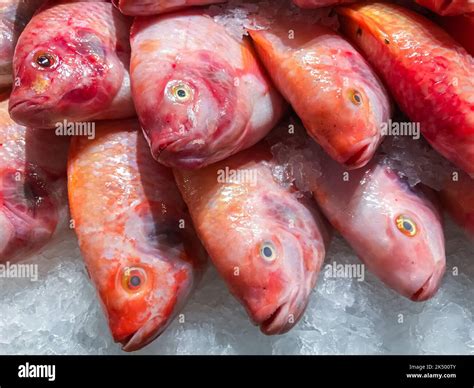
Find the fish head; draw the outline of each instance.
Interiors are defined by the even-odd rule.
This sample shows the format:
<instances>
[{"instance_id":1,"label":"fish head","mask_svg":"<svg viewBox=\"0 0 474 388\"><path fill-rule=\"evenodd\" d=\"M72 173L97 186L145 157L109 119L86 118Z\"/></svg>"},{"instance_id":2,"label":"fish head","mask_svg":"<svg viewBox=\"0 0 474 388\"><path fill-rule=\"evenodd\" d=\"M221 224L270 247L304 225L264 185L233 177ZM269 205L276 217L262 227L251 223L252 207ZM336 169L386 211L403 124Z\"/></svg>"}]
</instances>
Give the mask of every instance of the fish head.
<instances>
[{"instance_id":1,"label":"fish head","mask_svg":"<svg viewBox=\"0 0 474 388\"><path fill-rule=\"evenodd\" d=\"M248 227L242 230L238 227L242 240L229 241L224 248L229 250L225 263L229 266L225 271L229 274L227 278L233 292L243 303L254 323L260 326L261 331L268 335L285 333L295 325L303 314L324 258L326 237L322 235L324 228L318 221L318 214L303 206L293 198L287 197L282 193L269 193L262 198L269 206L256 205ZM232 243L236 243L246 249L232 249ZM267 209L263 214L260 209Z\"/></svg>"},{"instance_id":2,"label":"fish head","mask_svg":"<svg viewBox=\"0 0 474 388\"><path fill-rule=\"evenodd\" d=\"M372 270L386 283L401 294L415 301L423 301L432 297L438 289L445 270L445 254L442 216L431 192L427 190L422 191L417 188L411 189L407 183L401 181L396 173L386 168L378 168L374 171L372 187L364 192L367 198L373 198L372 205L365 203L364 209L361 209L362 217L360 222L366 244L373 252L362 252L362 260L365 254L373 256ZM377 174L384 174L385 178L378 180ZM370 244L373 239L377 240L379 244ZM376 182L385 182L382 188Z\"/></svg>"},{"instance_id":3,"label":"fish head","mask_svg":"<svg viewBox=\"0 0 474 388\"><path fill-rule=\"evenodd\" d=\"M205 254L202 247L193 232L178 232L175 225L155 225L156 221L147 208L149 204L143 204L134 210L136 219L130 220L129 233L134 233L136 246L127 248L120 247L111 260L103 260L101 265L92 272L94 283L98 284L104 309L107 315L111 332L115 341L121 343L125 351L136 351L151 342L163 332L186 301L203 269ZM159 255L165 259L158 260Z\"/></svg>"},{"instance_id":4,"label":"fish head","mask_svg":"<svg viewBox=\"0 0 474 388\"><path fill-rule=\"evenodd\" d=\"M14 55L14 83L10 101L9 110L13 119L20 124L43 128L54 127L57 122L67 119L87 118L101 107L107 107L117 92L115 85L119 84L122 75L120 63L115 56L111 55L100 35L90 28L81 28L41 30L40 34L28 26L20 38Z\"/></svg>"},{"instance_id":5,"label":"fish head","mask_svg":"<svg viewBox=\"0 0 474 388\"><path fill-rule=\"evenodd\" d=\"M146 110L140 112L141 107L137 107L143 127L154 157L163 164L173 167L188 168L197 168L206 164L206 159L219 151L217 145L225 137L223 129L230 122L235 106L235 90L233 72L229 65L220 61L207 52L199 52L189 56L185 59L166 64L166 70L157 75L160 79L155 83L151 100L147 104Z\"/></svg>"}]
</instances>

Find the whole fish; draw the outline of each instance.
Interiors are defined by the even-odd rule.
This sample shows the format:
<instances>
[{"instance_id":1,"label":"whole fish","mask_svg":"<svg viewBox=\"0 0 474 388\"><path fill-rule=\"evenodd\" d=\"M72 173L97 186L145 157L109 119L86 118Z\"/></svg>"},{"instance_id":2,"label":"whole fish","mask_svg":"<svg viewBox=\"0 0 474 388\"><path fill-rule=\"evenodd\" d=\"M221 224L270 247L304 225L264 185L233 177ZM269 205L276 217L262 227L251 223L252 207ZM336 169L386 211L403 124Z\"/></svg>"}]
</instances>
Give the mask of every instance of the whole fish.
<instances>
[{"instance_id":1,"label":"whole fish","mask_svg":"<svg viewBox=\"0 0 474 388\"><path fill-rule=\"evenodd\" d=\"M54 235L65 227L68 219L66 177L66 167L69 138L56 136L53 132L45 132L41 130L26 128L13 122L8 113L8 101L2 98L0 105L0 262L23 260L42 248L51 240Z\"/></svg>"},{"instance_id":2,"label":"whole fish","mask_svg":"<svg viewBox=\"0 0 474 388\"><path fill-rule=\"evenodd\" d=\"M164 330L184 304L200 278L206 264L206 254L196 236L185 205L174 182L172 171L159 164L150 156L148 147L136 120L124 120L99 123L95 140L75 136L72 143L68 166L68 183L70 206L80 246L88 272L96 287L108 319L110 329L116 342L123 343L123 349L127 351L137 350L153 340Z\"/></svg>"},{"instance_id":3,"label":"whole fish","mask_svg":"<svg viewBox=\"0 0 474 388\"><path fill-rule=\"evenodd\" d=\"M266 30L250 31L258 52L274 82L283 95L290 103L302 121L309 134L317 141L332 158L350 168L357 168L366 164L372 157L382 139L382 123L389 119L391 113L389 98L382 84L361 55L346 40L330 29L316 24L278 19Z\"/></svg>"},{"instance_id":4,"label":"whole fish","mask_svg":"<svg viewBox=\"0 0 474 388\"><path fill-rule=\"evenodd\" d=\"M439 17L437 20L444 29L454 38L474 57L474 11L473 13L455 16Z\"/></svg>"},{"instance_id":5,"label":"whole fish","mask_svg":"<svg viewBox=\"0 0 474 388\"><path fill-rule=\"evenodd\" d=\"M314 203L296 196L294 186L286 187L274 179L272 172L274 163L268 146L261 143L220 162L198 170L174 170L177 183L188 206L198 234L218 271L224 279L233 295L243 304L253 322L266 334L281 334L293 327L303 313L324 259L329 235Z\"/></svg>"},{"instance_id":6,"label":"whole fish","mask_svg":"<svg viewBox=\"0 0 474 388\"><path fill-rule=\"evenodd\" d=\"M33 15L36 9L41 6L44 0L1 0L0 3L0 88L6 87L12 84L13 79L12 74L12 62L14 51L19 35Z\"/></svg>"},{"instance_id":7,"label":"whole fish","mask_svg":"<svg viewBox=\"0 0 474 388\"><path fill-rule=\"evenodd\" d=\"M285 103L267 78L257 59L249 41L238 39L228 33L225 28L200 11L193 10L187 12L168 14L150 18L136 18L132 30L131 42L132 48L131 71L132 91L138 115L154 157L165 165L182 168L198 168L223 159L256 143L267 134L282 115Z\"/></svg>"},{"instance_id":8,"label":"whole fish","mask_svg":"<svg viewBox=\"0 0 474 388\"><path fill-rule=\"evenodd\" d=\"M456 178L447 180L439 193L443 206L456 222L472 237L474 237L474 180L461 172Z\"/></svg>"},{"instance_id":9,"label":"whole fish","mask_svg":"<svg viewBox=\"0 0 474 388\"><path fill-rule=\"evenodd\" d=\"M340 165L327 156L318 145L305 136L296 122L294 135L279 142L272 147L272 152L279 163L286 166L296 180L296 184L299 189L312 192L322 211L332 225L352 247L366 266L386 284L404 296L416 301L422 301L432 297L438 288L445 269L445 255L442 219L432 192L413 189L392 170L379 155L363 168L348 172Z\"/></svg>"},{"instance_id":10,"label":"whole fish","mask_svg":"<svg viewBox=\"0 0 474 388\"><path fill-rule=\"evenodd\" d=\"M474 12L474 1L470 0L414 0L419 4L441 15L458 15L471 12Z\"/></svg>"},{"instance_id":11,"label":"whole fish","mask_svg":"<svg viewBox=\"0 0 474 388\"><path fill-rule=\"evenodd\" d=\"M293 3L297 5L298 7L303 8L318 8L337 5L345 3L350 3L358 0L293 0Z\"/></svg>"},{"instance_id":12,"label":"whole fish","mask_svg":"<svg viewBox=\"0 0 474 388\"><path fill-rule=\"evenodd\" d=\"M15 83L10 100L10 113L14 120L20 124L46 128L53 127L64 120L83 122L92 120L130 117L135 114L130 89L130 81L128 72L130 51L129 42L130 21L109 3L103 2L68 2L55 4L54 2L36 14L20 36L14 58L14 69Z\"/></svg>"},{"instance_id":13,"label":"whole fish","mask_svg":"<svg viewBox=\"0 0 474 388\"><path fill-rule=\"evenodd\" d=\"M174 11L189 7L225 2L227 0L112 0L113 3L119 8L121 12L127 15L138 16L145 16Z\"/></svg>"},{"instance_id":14,"label":"whole fish","mask_svg":"<svg viewBox=\"0 0 474 388\"><path fill-rule=\"evenodd\" d=\"M398 6L384 3L370 3L340 7L341 25L346 34L360 47L369 61L383 78L401 108L412 121L420 123L421 131L430 144L440 153L472 176L474 175L474 84L474 58L470 55L442 29L422 16Z\"/></svg>"}]
</instances>

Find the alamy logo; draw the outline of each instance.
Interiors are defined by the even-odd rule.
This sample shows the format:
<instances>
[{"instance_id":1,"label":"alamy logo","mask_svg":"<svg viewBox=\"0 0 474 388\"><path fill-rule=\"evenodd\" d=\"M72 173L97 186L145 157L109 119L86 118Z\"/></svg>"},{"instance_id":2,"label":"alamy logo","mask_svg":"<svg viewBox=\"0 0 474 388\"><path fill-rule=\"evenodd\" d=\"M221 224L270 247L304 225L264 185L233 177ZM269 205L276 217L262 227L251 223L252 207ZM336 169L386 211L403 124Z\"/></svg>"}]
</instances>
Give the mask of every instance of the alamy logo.
<instances>
[{"instance_id":1,"label":"alamy logo","mask_svg":"<svg viewBox=\"0 0 474 388\"><path fill-rule=\"evenodd\" d=\"M55 381L55 365L39 365L29 364L28 362L23 365L19 365L18 370L18 378L45 378L49 381Z\"/></svg>"},{"instance_id":2,"label":"alamy logo","mask_svg":"<svg viewBox=\"0 0 474 388\"><path fill-rule=\"evenodd\" d=\"M365 266L362 264L338 264L335 260L332 264L328 264L325 266L325 270L324 274L325 278L352 278L356 279L360 282L364 281L365 277Z\"/></svg>"},{"instance_id":3,"label":"alamy logo","mask_svg":"<svg viewBox=\"0 0 474 388\"><path fill-rule=\"evenodd\" d=\"M28 278L33 282L38 280L38 264L19 264L13 263L7 262L0 264L0 278Z\"/></svg>"},{"instance_id":4,"label":"alamy logo","mask_svg":"<svg viewBox=\"0 0 474 388\"><path fill-rule=\"evenodd\" d=\"M225 169L219 169L217 172L217 183L225 183L240 184L247 183L254 187L257 183L257 170L237 169L230 169L229 167L225 167Z\"/></svg>"},{"instance_id":5,"label":"alamy logo","mask_svg":"<svg viewBox=\"0 0 474 388\"><path fill-rule=\"evenodd\" d=\"M62 122L57 122L55 125L56 130L55 131L56 136L87 136L88 139L91 140L95 138L95 122L70 122L65 120Z\"/></svg>"},{"instance_id":6,"label":"alamy logo","mask_svg":"<svg viewBox=\"0 0 474 388\"><path fill-rule=\"evenodd\" d=\"M381 132L382 136L407 136L411 137L415 140L418 140L420 137L420 122L393 122L390 118L388 121L381 124Z\"/></svg>"}]
</instances>

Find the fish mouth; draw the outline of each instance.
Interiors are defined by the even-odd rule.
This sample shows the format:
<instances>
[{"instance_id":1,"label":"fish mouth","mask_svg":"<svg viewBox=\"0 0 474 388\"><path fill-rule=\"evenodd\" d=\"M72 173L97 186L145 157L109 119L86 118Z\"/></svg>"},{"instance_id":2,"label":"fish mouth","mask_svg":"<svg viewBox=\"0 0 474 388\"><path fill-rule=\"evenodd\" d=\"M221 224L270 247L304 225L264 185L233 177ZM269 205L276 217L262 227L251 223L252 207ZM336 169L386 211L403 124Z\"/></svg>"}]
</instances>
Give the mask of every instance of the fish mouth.
<instances>
[{"instance_id":1,"label":"fish mouth","mask_svg":"<svg viewBox=\"0 0 474 388\"><path fill-rule=\"evenodd\" d=\"M31 126L48 128L51 127L48 117L48 108L42 104L48 99L43 97L40 101L22 100L14 101L16 100L10 97L9 110L10 115L14 121L22 125L27 126Z\"/></svg>"},{"instance_id":2,"label":"fish mouth","mask_svg":"<svg viewBox=\"0 0 474 388\"><path fill-rule=\"evenodd\" d=\"M283 334L289 331L299 321L305 310L307 302L307 297L304 304L300 302L300 298L301 292L298 290L292 294L288 300L279 305L273 312L260 323L260 331L266 335L274 335Z\"/></svg>"},{"instance_id":3,"label":"fish mouth","mask_svg":"<svg viewBox=\"0 0 474 388\"><path fill-rule=\"evenodd\" d=\"M360 168L366 165L372 158L377 147L381 140L374 137L371 139L360 144L357 149L353 152L351 154L343 163L348 169L355 169Z\"/></svg>"},{"instance_id":4,"label":"fish mouth","mask_svg":"<svg viewBox=\"0 0 474 388\"><path fill-rule=\"evenodd\" d=\"M445 270L445 265L441 265L437 270L432 273L418 290L409 297L411 301L420 302L426 301L435 295L440 285L440 280Z\"/></svg>"},{"instance_id":5,"label":"fish mouth","mask_svg":"<svg viewBox=\"0 0 474 388\"><path fill-rule=\"evenodd\" d=\"M204 166L206 158L202 156L198 156L197 153L200 147L193 147L193 142L188 139L182 138L177 138L173 137L173 138L164 139L158 142L152 142L151 146L153 157L159 162L171 168L190 169L197 169Z\"/></svg>"},{"instance_id":6,"label":"fish mouth","mask_svg":"<svg viewBox=\"0 0 474 388\"><path fill-rule=\"evenodd\" d=\"M122 350L129 352L136 351L142 348L157 338L166 328L170 322L170 319L164 319L162 315L156 315L151 318L140 328L135 332L130 335L124 339L119 341L122 345Z\"/></svg>"}]
</instances>

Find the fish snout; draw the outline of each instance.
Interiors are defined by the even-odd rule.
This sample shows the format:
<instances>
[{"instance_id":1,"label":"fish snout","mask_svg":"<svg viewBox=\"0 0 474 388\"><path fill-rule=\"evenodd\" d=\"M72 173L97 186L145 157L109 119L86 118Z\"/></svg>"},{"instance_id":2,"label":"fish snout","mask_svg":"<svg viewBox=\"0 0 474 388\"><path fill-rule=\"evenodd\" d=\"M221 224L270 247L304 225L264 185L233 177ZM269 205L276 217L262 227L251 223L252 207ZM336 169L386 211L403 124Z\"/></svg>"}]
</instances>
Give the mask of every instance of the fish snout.
<instances>
[{"instance_id":1,"label":"fish snout","mask_svg":"<svg viewBox=\"0 0 474 388\"><path fill-rule=\"evenodd\" d=\"M122 348L124 351L129 352L135 351L140 349L148 344L158 337L164 330L167 326L170 320L160 314L152 317L140 328L135 332L124 339L117 341L123 345Z\"/></svg>"},{"instance_id":2,"label":"fish snout","mask_svg":"<svg viewBox=\"0 0 474 388\"><path fill-rule=\"evenodd\" d=\"M7 253L12 243L15 238L15 228L10 219L6 215L4 211L0 211L0 262L4 262L5 257L7 257Z\"/></svg>"},{"instance_id":3,"label":"fish snout","mask_svg":"<svg viewBox=\"0 0 474 388\"><path fill-rule=\"evenodd\" d=\"M443 276L445 271L445 263L443 260L439 260L437 264L432 273L418 290L412 295L410 297L411 301L420 302L426 301L435 295L440 285Z\"/></svg>"},{"instance_id":4,"label":"fish snout","mask_svg":"<svg viewBox=\"0 0 474 388\"><path fill-rule=\"evenodd\" d=\"M269 335L283 334L287 332L299 321L305 310L308 301L308 297L300 287L294 289L286 299L274 309L274 311L259 323L262 333Z\"/></svg>"},{"instance_id":5,"label":"fish snout","mask_svg":"<svg viewBox=\"0 0 474 388\"><path fill-rule=\"evenodd\" d=\"M20 125L41 128L49 128L55 126L51 121L48 103L49 98L45 96L41 96L34 98L30 98L19 95L12 94L9 101L9 112L12 119Z\"/></svg>"}]
</instances>

